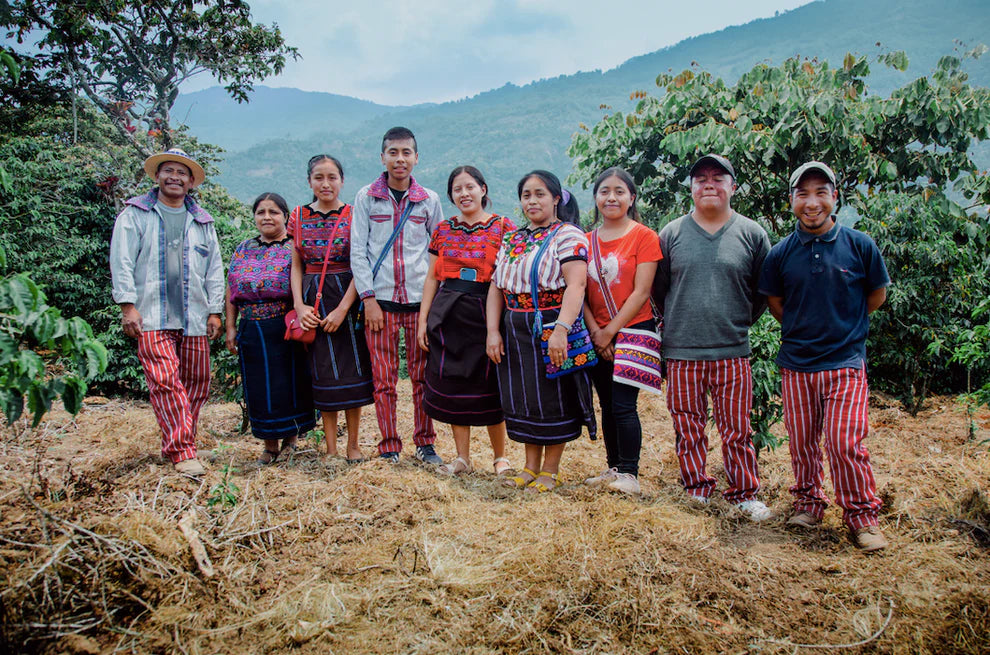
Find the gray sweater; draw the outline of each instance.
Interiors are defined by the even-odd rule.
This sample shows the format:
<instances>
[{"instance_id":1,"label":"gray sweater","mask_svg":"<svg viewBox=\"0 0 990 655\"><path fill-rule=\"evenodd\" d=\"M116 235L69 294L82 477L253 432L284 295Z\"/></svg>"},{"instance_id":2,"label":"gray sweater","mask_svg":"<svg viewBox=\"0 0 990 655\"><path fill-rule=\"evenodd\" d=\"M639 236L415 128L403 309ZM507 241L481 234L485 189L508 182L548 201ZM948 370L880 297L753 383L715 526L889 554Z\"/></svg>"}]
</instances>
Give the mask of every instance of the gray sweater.
<instances>
[{"instance_id":1,"label":"gray sweater","mask_svg":"<svg viewBox=\"0 0 990 655\"><path fill-rule=\"evenodd\" d=\"M665 356L670 359L709 361L750 356L749 329L766 308L766 300L757 290L762 263L770 248L769 238L762 226L736 212L716 234L709 234L688 214L671 222L659 232L663 258L659 264L653 291L654 300L664 313L663 348Z\"/></svg>"}]
</instances>

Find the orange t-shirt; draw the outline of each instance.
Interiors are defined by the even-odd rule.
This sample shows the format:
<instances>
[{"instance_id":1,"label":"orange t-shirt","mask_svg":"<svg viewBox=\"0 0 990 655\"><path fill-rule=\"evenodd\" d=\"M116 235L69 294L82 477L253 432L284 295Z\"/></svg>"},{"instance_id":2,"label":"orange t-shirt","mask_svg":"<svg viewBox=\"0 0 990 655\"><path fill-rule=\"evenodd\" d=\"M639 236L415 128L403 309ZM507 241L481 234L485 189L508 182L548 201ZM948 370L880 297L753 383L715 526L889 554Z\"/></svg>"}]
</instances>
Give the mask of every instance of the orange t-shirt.
<instances>
[{"instance_id":1,"label":"orange t-shirt","mask_svg":"<svg viewBox=\"0 0 990 655\"><path fill-rule=\"evenodd\" d=\"M602 276L607 284L615 304L615 311L618 312L633 291L636 271L638 264L646 262L657 262L663 258L660 247L658 234L643 224L634 223L633 227L622 237L609 241L598 240L603 275L599 273L598 266L589 251L588 280L586 294L587 302L599 327L604 327L612 320L599 284L599 280ZM652 319L652 311L648 298L637 313L628 323L629 325ZM590 245L595 237L593 232L588 232L587 237Z\"/></svg>"}]
</instances>

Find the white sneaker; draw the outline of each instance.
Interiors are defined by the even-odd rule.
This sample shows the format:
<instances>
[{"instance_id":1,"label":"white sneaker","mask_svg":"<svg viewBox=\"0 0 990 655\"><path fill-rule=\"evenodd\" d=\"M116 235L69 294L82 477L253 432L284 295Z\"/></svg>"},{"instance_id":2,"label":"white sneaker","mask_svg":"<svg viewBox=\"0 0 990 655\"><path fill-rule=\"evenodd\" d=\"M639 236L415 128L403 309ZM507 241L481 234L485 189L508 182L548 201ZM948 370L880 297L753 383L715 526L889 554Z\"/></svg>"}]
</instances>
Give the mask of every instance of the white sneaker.
<instances>
[{"instance_id":1,"label":"white sneaker","mask_svg":"<svg viewBox=\"0 0 990 655\"><path fill-rule=\"evenodd\" d=\"M598 475L585 480L585 485L596 486L613 482L618 478L619 474L616 467L608 468L604 470Z\"/></svg>"},{"instance_id":2,"label":"white sneaker","mask_svg":"<svg viewBox=\"0 0 990 655\"><path fill-rule=\"evenodd\" d=\"M735 505L738 509L746 514L753 522L760 522L772 518L775 514L762 502L754 499L741 502Z\"/></svg>"},{"instance_id":3,"label":"white sneaker","mask_svg":"<svg viewBox=\"0 0 990 655\"><path fill-rule=\"evenodd\" d=\"M624 473L618 472L614 480L608 483L608 488L627 494L634 495L639 495L641 492L640 484L636 476L628 473Z\"/></svg>"},{"instance_id":4,"label":"white sneaker","mask_svg":"<svg viewBox=\"0 0 990 655\"><path fill-rule=\"evenodd\" d=\"M709 497L687 493L687 498L694 503L698 505L708 505L710 501Z\"/></svg>"}]
</instances>

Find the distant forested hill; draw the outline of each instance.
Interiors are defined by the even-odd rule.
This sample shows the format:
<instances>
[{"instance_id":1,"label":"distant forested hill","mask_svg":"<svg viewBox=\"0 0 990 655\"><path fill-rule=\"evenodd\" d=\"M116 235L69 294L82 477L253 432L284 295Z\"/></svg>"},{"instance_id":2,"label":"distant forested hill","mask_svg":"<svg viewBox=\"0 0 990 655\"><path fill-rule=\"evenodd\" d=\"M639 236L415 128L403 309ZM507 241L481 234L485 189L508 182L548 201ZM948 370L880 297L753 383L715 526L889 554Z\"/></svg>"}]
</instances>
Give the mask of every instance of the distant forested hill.
<instances>
[{"instance_id":1,"label":"distant forested hill","mask_svg":"<svg viewBox=\"0 0 990 655\"><path fill-rule=\"evenodd\" d=\"M179 96L171 113L178 122L186 124L192 132L207 142L222 146L230 152L240 151L273 139L298 138L303 135L330 130L340 133L350 132L371 118L409 108L386 106L355 98L327 93L309 92L288 88L272 88L258 85L250 97L250 102L238 104L219 86Z\"/></svg>"},{"instance_id":2,"label":"distant forested hill","mask_svg":"<svg viewBox=\"0 0 990 655\"><path fill-rule=\"evenodd\" d=\"M906 50L912 63L906 73L872 64L871 90L882 94L930 71L939 57L952 51L959 40L968 48L989 40L990 4L987 0L870 0L823 0L771 18L689 39L674 46L630 60L613 70L586 72L535 82L522 87L509 85L456 102L395 108L329 94L305 93L290 89L259 89L250 103L232 110L232 102L209 90L185 97L189 124L198 138L229 148L220 181L237 197L247 201L263 190L281 191L293 204L308 200L304 163L313 153L331 152L341 157L346 169L345 199L350 200L357 189L381 172L379 149L381 134L392 125L405 125L417 132L421 155L416 179L444 194L447 173L457 164L474 163L486 173L497 210L510 213L515 205L515 184L521 174L534 167L548 168L563 177L570 173L571 163L565 152L579 124L593 125L602 115L601 104L623 111L632 106L628 95L639 88L657 94L656 75L669 70L677 72L695 64L732 82L760 61L776 64L793 55L826 59L839 66L846 51L870 55L891 50ZM990 55L966 65L975 83L990 85ZM590 204L590 192L579 195L585 210ZM990 154L984 144L980 160L989 165ZM182 119L181 108L173 114Z\"/></svg>"}]
</instances>

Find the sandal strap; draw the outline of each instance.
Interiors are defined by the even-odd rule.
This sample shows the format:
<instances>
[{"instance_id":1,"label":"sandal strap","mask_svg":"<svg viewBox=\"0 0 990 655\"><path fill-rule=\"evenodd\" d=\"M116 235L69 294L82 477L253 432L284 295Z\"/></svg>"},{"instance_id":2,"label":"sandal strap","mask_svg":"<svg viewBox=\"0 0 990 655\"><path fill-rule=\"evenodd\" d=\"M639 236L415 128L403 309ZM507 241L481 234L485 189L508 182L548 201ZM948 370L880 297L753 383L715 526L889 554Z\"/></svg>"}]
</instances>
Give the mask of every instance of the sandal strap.
<instances>
[{"instance_id":1,"label":"sandal strap","mask_svg":"<svg viewBox=\"0 0 990 655\"><path fill-rule=\"evenodd\" d=\"M535 481L538 476L537 473L527 468L523 468L521 472L529 474L532 478L532 480L526 480L520 475L514 476L508 479L518 488L529 486Z\"/></svg>"},{"instance_id":2,"label":"sandal strap","mask_svg":"<svg viewBox=\"0 0 990 655\"><path fill-rule=\"evenodd\" d=\"M441 465L442 470L446 473L451 474L464 473L468 473L472 471L472 468L469 462L462 457L458 456L453 460L450 463ZM459 462L462 468L458 469L457 464Z\"/></svg>"}]
</instances>

